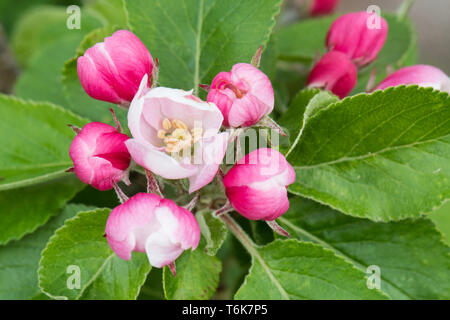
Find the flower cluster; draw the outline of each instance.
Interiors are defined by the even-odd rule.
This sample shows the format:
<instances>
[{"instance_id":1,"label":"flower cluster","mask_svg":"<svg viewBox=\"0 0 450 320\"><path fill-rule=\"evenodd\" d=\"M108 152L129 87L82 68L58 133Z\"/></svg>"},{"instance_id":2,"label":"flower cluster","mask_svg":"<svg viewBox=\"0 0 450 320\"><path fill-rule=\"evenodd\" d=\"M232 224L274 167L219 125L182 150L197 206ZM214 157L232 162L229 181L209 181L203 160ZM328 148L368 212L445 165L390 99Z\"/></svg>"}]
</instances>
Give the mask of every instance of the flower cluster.
<instances>
[{"instance_id":1,"label":"flower cluster","mask_svg":"<svg viewBox=\"0 0 450 320\"><path fill-rule=\"evenodd\" d=\"M265 221L279 233L287 234L273 221L288 210L287 186L295 181L295 172L283 155L274 149L264 148L256 149L227 167L223 160L230 145L234 144L239 135L253 125L261 126L269 123L276 126L267 115L274 109L274 94L270 79L258 68L262 47L258 50L251 64L239 63L233 66L230 71L217 74L210 85L200 85L209 92L205 102L191 91L156 86L159 66L142 42L131 31L121 30L87 50L77 61L80 81L87 94L96 99L118 104L128 110L128 127L133 137L126 136L113 111L116 127L96 122L90 123L81 128L73 128L77 134L70 148L70 156L74 164L72 169L80 180L99 190L115 189L122 204L112 210L107 222L105 235L111 248L121 259L129 260L133 251L146 253L151 264L156 267L169 266L175 275L175 261L184 250L197 248L200 237L200 229L193 212L199 195L198 191L213 181L224 191L227 199L222 208L215 208L217 214L233 209L248 219ZM183 207L164 197L161 191L160 182L170 180L188 179L189 183L188 193L196 193L191 202ZM144 172L147 178L147 192L137 194L129 198L117 184L121 181L130 185L129 170Z\"/></svg>"},{"instance_id":2,"label":"flower cluster","mask_svg":"<svg viewBox=\"0 0 450 320\"><path fill-rule=\"evenodd\" d=\"M316 63L310 72L307 82L307 86L320 88L330 91L342 99L352 91L357 82L358 69L366 67L375 61L385 42L388 34L388 24L386 20L375 13L355 12L338 17L331 25L326 38L327 53ZM374 90L382 90L388 87L414 84L425 87L432 87L438 90L450 92L450 81L448 76L442 71L434 67L425 65L417 65L403 68L391 74L377 86ZM369 92L375 76L373 72L367 87Z\"/></svg>"},{"instance_id":3,"label":"flower cluster","mask_svg":"<svg viewBox=\"0 0 450 320\"><path fill-rule=\"evenodd\" d=\"M328 51L315 65L311 71L306 84L310 87L319 87L330 91L342 98L348 95L356 85L358 68L362 68L373 62L382 48L386 40L388 31L388 25L385 19L376 15L376 13L368 13L364 11L346 14L336 19L331 25L326 38L326 44ZM371 21L376 21L372 24L371 25Z\"/></svg>"}]
</instances>

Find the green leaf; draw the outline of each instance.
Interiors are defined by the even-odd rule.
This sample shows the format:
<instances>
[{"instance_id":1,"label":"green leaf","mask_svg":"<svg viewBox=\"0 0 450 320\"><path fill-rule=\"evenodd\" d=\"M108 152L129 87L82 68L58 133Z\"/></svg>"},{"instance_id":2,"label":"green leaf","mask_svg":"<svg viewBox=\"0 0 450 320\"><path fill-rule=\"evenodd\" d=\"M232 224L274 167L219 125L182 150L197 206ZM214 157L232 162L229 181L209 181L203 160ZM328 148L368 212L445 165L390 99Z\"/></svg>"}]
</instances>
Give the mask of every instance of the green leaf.
<instances>
[{"instance_id":1,"label":"green leaf","mask_svg":"<svg viewBox=\"0 0 450 320\"><path fill-rule=\"evenodd\" d=\"M64 94L61 78L61 72L66 61L74 55L76 48L82 39L80 35L70 35L55 41L41 50L30 60L29 67L22 73L17 82L14 89L16 95L22 98L40 101L48 101L63 106L67 106L68 102Z\"/></svg>"},{"instance_id":2,"label":"green leaf","mask_svg":"<svg viewBox=\"0 0 450 320\"><path fill-rule=\"evenodd\" d=\"M353 264L363 272L367 272L367 268L372 265L379 266L381 274L381 290L388 294L392 299L448 299L450 295L450 248L444 245L441 236L432 223L426 218L415 220L407 220L399 222L377 223L365 219L349 217L327 207L303 198L295 197L290 200L290 210L277 220L293 236L301 240L312 241L332 250Z\"/></svg>"},{"instance_id":3,"label":"green leaf","mask_svg":"<svg viewBox=\"0 0 450 320\"><path fill-rule=\"evenodd\" d=\"M61 108L51 104L26 101L9 96L0 95L0 118L5 120L0 123L0 136L9 137L2 140L0 160L0 190L7 190L30 185L50 180L56 177L70 176L64 171L73 165L68 153L69 147L75 135L67 124L83 126L87 121Z\"/></svg>"},{"instance_id":4,"label":"green leaf","mask_svg":"<svg viewBox=\"0 0 450 320\"><path fill-rule=\"evenodd\" d=\"M25 101L9 96L0 95L0 117L5 120L0 124L0 134L6 138L2 141L0 157L0 206L2 210L0 217L0 244L4 244L11 240L16 240L46 223L51 216L56 214L84 185L73 175L64 171L73 165L67 152L74 135L71 129L67 127L68 123L80 126L86 121L52 104Z\"/></svg>"},{"instance_id":5,"label":"green leaf","mask_svg":"<svg viewBox=\"0 0 450 320\"><path fill-rule=\"evenodd\" d=\"M275 22L274 18L280 10L280 0L255 0L251 1L231 0L226 1L214 0L125 0L125 6L128 12L129 23L133 30L147 46L153 57L159 58L161 67L159 81L161 85L171 87L197 90L198 84L203 83L210 83L214 76L221 71L229 70L234 63L245 62L249 63L253 55L260 45L266 45Z\"/></svg>"},{"instance_id":6,"label":"green leaf","mask_svg":"<svg viewBox=\"0 0 450 320\"><path fill-rule=\"evenodd\" d=\"M107 26L93 31L86 36L76 50L76 56L67 61L64 65L63 69L62 80L63 90L68 102L67 107L77 113L94 121L113 124L114 122L109 109L113 108L119 120L124 127L126 127L127 121L127 111L122 108L117 107L116 105L91 98L84 90L79 79L77 71L77 61L78 57L82 56L87 49L99 42L103 41L105 37L111 36L119 28L114 26Z\"/></svg>"},{"instance_id":7,"label":"green leaf","mask_svg":"<svg viewBox=\"0 0 450 320\"><path fill-rule=\"evenodd\" d=\"M26 187L0 191L0 245L3 245L12 240L17 240L34 231L40 226L44 225L52 216L56 215L59 211L78 192L85 186L73 174L68 177L64 177Z\"/></svg>"},{"instance_id":8,"label":"green leaf","mask_svg":"<svg viewBox=\"0 0 450 320\"><path fill-rule=\"evenodd\" d=\"M126 19L126 15L122 0L97 0L95 1L84 1L88 3L86 3L85 9L91 12L95 15L98 15L100 20L106 25L116 25L122 28L126 28L127 23Z\"/></svg>"},{"instance_id":9,"label":"green leaf","mask_svg":"<svg viewBox=\"0 0 450 320\"><path fill-rule=\"evenodd\" d=\"M326 48L325 47L326 36L331 24L338 16L327 16L329 17L321 18L307 19L303 21L285 26L278 29L275 34L276 41L279 58L283 60L304 62L308 64L312 62L316 55L325 53Z\"/></svg>"},{"instance_id":10,"label":"green leaf","mask_svg":"<svg viewBox=\"0 0 450 320\"><path fill-rule=\"evenodd\" d=\"M100 27L102 24L88 13L83 11L81 15L81 29L69 30L66 26L66 20L60 21L55 25L48 27L58 29L57 33L51 33L50 39L48 43L37 49L33 47L29 49L33 51L33 56L28 62L28 67L20 76L15 86L15 92L19 97L41 101L49 101L65 107L68 103L64 95L61 74L64 64L67 60L74 56L76 49L85 35L94 29ZM19 38L20 43L29 41ZM34 23L30 23L32 28ZM49 34L44 31L44 34Z\"/></svg>"},{"instance_id":11,"label":"green leaf","mask_svg":"<svg viewBox=\"0 0 450 320\"><path fill-rule=\"evenodd\" d=\"M0 247L0 299L17 299L26 300L31 299L40 293L37 274L41 252L45 247L48 240L55 230L63 225L65 220L74 216L77 212L88 209L88 206L72 204L65 207L59 215L53 218L46 224L37 230L32 234L26 236L20 240L12 242L5 246Z\"/></svg>"},{"instance_id":12,"label":"green leaf","mask_svg":"<svg viewBox=\"0 0 450 320\"><path fill-rule=\"evenodd\" d=\"M450 197L450 121L450 99L448 94L414 86L406 87L402 86L381 91L368 95L362 94L331 105L310 117L295 148L286 158L294 166L296 173L296 182L289 187L289 191L326 204L347 214L379 221L399 220L410 217L418 217L434 210Z\"/></svg>"},{"instance_id":13,"label":"green leaf","mask_svg":"<svg viewBox=\"0 0 450 320\"><path fill-rule=\"evenodd\" d=\"M440 208L434 211L429 217L435 224L438 230L443 234L444 240L447 244L448 245L450 245L450 201L445 202Z\"/></svg>"},{"instance_id":14,"label":"green leaf","mask_svg":"<svg viewBox=\"0 0 450 320\"><path fill-rule=\"evenodd\" d=\"M215 256L217 252L220 248L225 240L227 236L227 229L223 221L213 216L213 211L206 209L196 213L196 218L200 227L201 233L206 242L204 250L207 254L211 256Z\"/></svg>"},{"instance_id":15,"label":"green leaf","mask_svg":"<svg viewBox=\"0 0 450 320\"><path fill-rule=\"evenodd\" d=\"M283 153L288 154L295 148L300 138L302 130L308 118L312 116L321 109L335 102L340 101L337 97L330 93L325 91L321 91L317 89L305 89L298 93L290 104L286 113L280 118L279 123L285 129L288 134L288 142L280 148Z\"/></svg>"},{"instance_id":16,"label":"green leaf","mask_svg":"<svg viewBox=\"0 0 450 320\"><path fill-rule=\"evenodd\" d=\"M219 276L222 269L221 261L217 257L206 254L204 246L205 246L203 239L201 239L199 246L195 251L187 250L175 261L176 265L176 278L172 275L168 267L164 267L163 276L163 281L164 293L167 299L172 300L208 300L215 292L219 282Z\"/></svg>"},{"instance_id":17,"label":"green leaf","mask_svg":"<svg viewBox=\"0 0 450 320\"><path fill-rule=\"evenodd\" d=\"M82 37L86 30L91 30L99 26L99 21L90 14L85 14L84 10L81 16L81 28L77 29L69 30L66 25L69 16L66 12L66 8L59 6L37 6L28 11L24 15L18 22L14 30L12 37L12 48L21 65L27 66L31 57L48 45L66 36L75 36Z\"/></svg>"},{"instance_id":18,"label":"green leaf","mask_svg":"<svg viewBox=\"0 0 450 320\"><path fill-rule=\"evenodd\" d=\"M253 264L243 284L236 294L234 299L245 300L253 300L262 299L266 300L285 299L382 299L386 298L381 292L375 289L371 290L367 288L364 273L354 267L342 258L337 256L333 252L318 245L294 240L277 240L263 247L256 248L253 253Z\"/></svg>"},{"instance_id":19,"label":"green leaf","mask_svg":"<svg viewBox=\"0 0 450 320\"><path fill-rule=\"evenodd\" d=\"M56 231L55 235L51 239L42 253L39 270L39 285L43 292L52 298L63 299L136 299L148 273L151 269L146 256L142 253L134 253L132 259L126 261L118 258L110 248L104 236L103 236L110 209L98 209L93 211L81 212L75 217L66 221L65 225ZM80 288L69 289L67 285L69 278L72 274L67 271L69 266L75 266L79 267L81 277Z\"/></svg>"}]
</instances>

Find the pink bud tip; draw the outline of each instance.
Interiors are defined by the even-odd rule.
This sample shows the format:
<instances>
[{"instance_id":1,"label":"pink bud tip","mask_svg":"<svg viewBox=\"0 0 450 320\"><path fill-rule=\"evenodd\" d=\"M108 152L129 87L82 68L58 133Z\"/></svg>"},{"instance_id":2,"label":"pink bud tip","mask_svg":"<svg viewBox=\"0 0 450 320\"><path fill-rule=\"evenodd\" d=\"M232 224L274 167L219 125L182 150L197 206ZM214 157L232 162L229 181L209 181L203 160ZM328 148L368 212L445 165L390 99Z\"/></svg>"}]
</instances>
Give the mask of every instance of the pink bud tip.
<instances>
[{"instance_id":1,"label":"pink bud tip","mask_svg":"<svg viewBox=\"0 0 450 320\"><path fill-rule=\"evenodd\" d=\"M261 71L253 65L245 63L240 63L233 66L230 72L221 72L214 78L206 101L215 103L222 113L224 118L223 124L228 127L238 127L242 126L246 127L254 125L264 116L272 112L274 105L274 92L269 78Z\"/></svg>"},{"instance_id":2,"label":"pink bud tip","mask_svg":"<svg viewBox=\"0 0 450 320\"><path fill-rule=\"evenodd\" d=\"M289 207L289 202L287 194L287 186L295 181L295 171L282 154L273 149L263 148L254 151L248 154L237 162L229 171L225 176L223 180L227 196L231 204L238 213L251 220L263 220L270 221L274 220L286 212Z\"/></svg>"},{"instance_id":3,"label":"pink bud tip","mask_svg":"<svg viewBox=\"0 0 450 320\"><path fill-rule=\"evenodd\" d=\"M86 50L85 54L78 58L77 65L78 76L85 91L92 98L117 104L127 105L131 101L138 90L141 80L144 75L148 74L149 86L153 68L153 60L151 55L145 46L136 35L129 31L125 30L120 30L115 32L112 36L105 38L104 42L101 42Z\"/></svg>"},{"instance_id":4,"label":"pink bud tip","mask_svg":"<svg viewBox=\"0 0 450 320\"><path fill-rule=\"evenodd\" d=\"M124 142L130 138L126 135L118 132L117 129L107 124L97 122L93 122L84 126L73 140L69 150L69 154L74 164L74 171L80 180L100 190L108 190L114 187L113 185L124 178L130 163L130 155L126 147Z\"/></svg>"},{"instance_id":5,"label":"pink bud tip","mask_svg":"<svg viewBox=\"0 0 450 320\"><path fill-rule=\"evenodd\" d=\"M357 68L349 59L345 54L336 51L332 51L325 54L317 64L313 68L310 73L306 84L310 87L315 87L324 89L330 91L342 99L350 93L356 84L357 80Z\"/></svg>"},{"instance_id":6,"label":"pink bud tip","mask_svg":"<svg viewBox=\"0 0 450 320\"><path fill-rule=\"evenodd\" d=\"M106 226L107 241L114 252L122 259L129 260L133 251L146 253L152 266L160 268L167 265L175 272L175 266L174 262L184 250L190 249L195 250L200 240L200 230L194 215L189 211L177 205L171 200L162 198L156 194L138 193L126 202L113 209L108 219Z\"/></svg>"},{"instance_id":7,"label":"pink bud tip","mask_svg":"<svg viewBox=\"0 0 450 320\"><path fill-rule=\"evenodd\" d=\"M365 66L375 60L378 54L384 45L387 37L388 29L388 24L386 20L375 13L368 13L364 11L346 14L336 19L331 26L327 35L326 44L329 50L339 51L344 53L359 67Z\"/></svg>"},{"instance_id":8,"label":"pink bud tip","mask_svg":"<svg viewBox=\"0 0 450 320\"><path fill-rule=\"evenodd\" d=\"M427 65L414 65L416 66L405 67L391 74L376 87L375 90L383 90L389 87L393 87L401 85L411 85L415 84L424 87L431 87L438 90L450 93L450 79L443 71L435 67Z\"/></svg>"}]
</instances>

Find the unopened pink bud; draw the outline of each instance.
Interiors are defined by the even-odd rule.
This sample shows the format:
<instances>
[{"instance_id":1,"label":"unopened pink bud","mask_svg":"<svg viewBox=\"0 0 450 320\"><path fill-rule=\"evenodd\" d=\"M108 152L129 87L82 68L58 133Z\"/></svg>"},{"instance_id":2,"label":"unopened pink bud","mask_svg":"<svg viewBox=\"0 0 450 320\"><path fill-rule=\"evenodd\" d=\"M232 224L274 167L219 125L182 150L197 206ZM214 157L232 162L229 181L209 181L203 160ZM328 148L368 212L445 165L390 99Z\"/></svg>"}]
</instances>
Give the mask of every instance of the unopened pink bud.
<instances>
[{"instance_id":1,"label":"unopened pink bud","mask_svg":"<svg viewBox=\"0 0 450 320\"><path fill-rule=\"evenodd\" d=\"M251 220L265 220L270 221L274 220L286 212L289 207L289 201L287 195L287 186L295 181L295 171L282 154L275 150L266 148L260 148L248 154L236 163L225 176L223 180L227 196L231 204L238 213Z\"/></svg>"},{"instance_id":2,"label":"unopened pink bud","mask_svg":"<svg viewBox=\"0 0 450 320\"><path fill-rule=\"evenodd\" d=\"M345 54L337 51L332 51L325 54L318 63L314 66L309 75L307 82L308 87L321 88L330 91L342 99L350 93L355 86L357 81L357 68L349 59Z\"/></svg>"},{"instance_id":3,"label":"unopened pink bud","mask_svg":"<svg viewBox=\"0 0 450 320\"><path fill-rule=\"evenodd\" d=\"M324 15L329 14L333 12L337 6L339 1L337 0L312 0L310 4L310 10L309 8L310 15L315 16Z\"/></svg>"},{"instance_id":4,"label":"unopened pink bud","mask_svg":"<svg viewBox=\"0 0 450 320\"><path fill-rule=\"evenodd\" d=\"M222 113L224 117L223 125L230 127L251 126L257 123L262 117L271 113L274 106L274 92L269 78L261 71L250 64L240 63L233 66L230 72L221 72L214 78L206 101L215 103Z\"/></svg>"},{"instance_id":5,"label":"unopened pink bud","mask_svg":"<svg viewBox=\"0 0 450 320\"><path fill-rule=\"evenodd\" d=\"M126 172L130 163L130 155L126 147L124 142L130 138L127 135L120 133L113 127L107 124L97 122L93 122L84 126L74 139L70 147L69 154L74 164L74 171L78 178L85 183L90 185L99 190L107 190L112 189L113 185L126 177Z\"/></svg>"},{"instance_id":6,"label":"unopened pink bud","mask_svg":"<svg viewBox=\"0 0 450 320\"><path fill-rule=\"evenodd\" d=\"M450 93L450 79L443 71L435 67L427 65L417 65L413 66L407 67L398 70L390 75L377 86L374 90L383 90L389 87L393 87L401 85L411 85L416 84L422 87L431 87L438 90Z\"/></svg>"},{"instance_id":7,"label":"unopened pink bud","mask_svg":"<svg viewBox=\"0 0 450 320\"><path fill-rule=\"evenodd\" d=\"M136 35L129 31L125 30L119 30L109 37L105 38L104 42L101 42L86 50L85 54L78 58L77 65L78 76L85 91L92 98L117 104L127 105L131 101L138 90L141 81L144 75L147 73L150 87L153 66L153 60L151 55L145 46Z\"/></svg>"},{"instance_id":8,"label":"unopened pink bud","mask_svg":"<svg viewBox=\"0 0 450 320\"><path fill-rule=\"evenodd\" d=\"M327 35L326 44L329 50L339 51L344 53L359 67L365 66L375 60L378 54L384 45L387 37L388 29L388 24L385 19L373 13L369 13L365 12L357 12L346 14L336 19L331 26Z\"/></svg>"},{"instance_id":9,"label":"unopened pink bud","mask_svg":"<svg viewBox=\"0 0 450 320\"><path fill-rule=\"evenodd\" d=\"M127 201L112 210L106 225L106 238L113 251L122 259L129 260L133 252L146 252L151 265L159 268L173 263L181 254L185 250L191 248L196 250L200 237L200 230L194 215L188 210L176 205L172 200L162 198L156 194L138 193Z\"/></svg>"}]
</instances>

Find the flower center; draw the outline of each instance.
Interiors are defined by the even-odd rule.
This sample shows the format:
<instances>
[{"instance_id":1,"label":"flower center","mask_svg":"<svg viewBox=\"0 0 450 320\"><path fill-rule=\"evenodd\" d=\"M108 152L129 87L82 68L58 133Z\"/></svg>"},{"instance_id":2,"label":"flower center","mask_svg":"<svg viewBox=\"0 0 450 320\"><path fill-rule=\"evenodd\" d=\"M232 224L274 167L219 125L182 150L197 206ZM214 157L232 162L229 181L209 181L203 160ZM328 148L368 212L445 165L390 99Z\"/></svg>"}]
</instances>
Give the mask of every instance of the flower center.
<instances>
[{"instance_id":1,"label":"flower center","mask_svg":"<svg viewBox=\"0 0 450 320\"><path fill-rule=\"evenodd\" d=\"M157 134L159 138L163 141L163 144L167 153L177 153L185 149L190 147L199 140L200 140L203 134L203 128L194 128L189 130L186 124L182 121L178 119L170 120L166 118L162 121L162 129L159 130Z\"/></svg>"},{"instance_id":2,"label":"flower center","mask_svg":"<svg viewBox=\"0 0 450 320\"><path fill-rule=\"evenodd\" d=\"M225 88L227 88L233 91L237 98L240 99L244 97L247 92L247 91L240 89L236 86L230 83L229 83L227 84L226 84Z\"/></svg>"}]
</instances>

